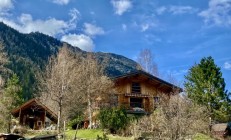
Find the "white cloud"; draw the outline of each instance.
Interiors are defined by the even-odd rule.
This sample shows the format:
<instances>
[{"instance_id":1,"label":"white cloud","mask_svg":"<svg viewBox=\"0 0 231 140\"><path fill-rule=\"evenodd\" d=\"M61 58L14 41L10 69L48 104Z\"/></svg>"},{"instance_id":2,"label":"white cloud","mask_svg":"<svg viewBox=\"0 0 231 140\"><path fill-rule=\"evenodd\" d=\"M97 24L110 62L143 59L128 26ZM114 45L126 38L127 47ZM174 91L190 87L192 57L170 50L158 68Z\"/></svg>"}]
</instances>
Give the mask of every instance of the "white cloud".
<instances>
[{"instance_id":1,"label":"white cloud","mask_svg":"<svg viewBox=\"0 0 231 140\"><path fill-rule=\"evenodd\" d=\"M120 15L121 15L125 12L129 10L131 7L132 9L132 4L130 0L111 0L111 2L114 8L115 12L115 14Z\"/></svg>"},{"instance_id":2,"label":"white cloud","mask_svg":"<svg viewBox=\"0 0 231 140\"><path fill-rule=\"evenodd\" d=\"M78 47L83 50L88 51L93 51L95 45L94 44L91 38L90 37L83 34L77 35L79 34L67 34L69 35L65 35L61 38L61 42L62 41L66 42L76 47Z\"/></svg>"},{"instance_id":3,"label":"white cloud","mask_svg":"<svg viewBox=\"0 0 231 140\"><path fill-rule=\"evenodd\" d=\"M8 10L12 8L13 6L12 0L0 0L0 15L6 15Z\"/></svg>"},{"instance_id":4,"label":"white cloud","mask_svg":"<svg viewBox=\"0 0 231 140\"><path fill-rule=\"evenodd\" d=\"M4 9L8 9L14 6L13 5L13 4L11 0L1 0L0 3L0 10Z\"/></svg>"},{"instance_id":5,"label":"white cloud","mask_svg":"<svg viewBox=\"0 0 231 140\"><path fill-rule=\"evenodd\" d=\"M189 13L194 13L198 10L190 6L170 6L169 11L173 14L175 15Z\"/></svg>"},{"instance_id":6,"label":"white cloud","mask_svg":"<svg viewBox=\"0 0 231 140\"><path fill-rule=\"evenodd\" d=\"M19 17L20 25L21 25L18 30L21 32L27 33L34 32L38 31L48 35L55 36L57 34L61 34L65 33L65 31L68 27L68 23L62 20L58 20L54 18L52 18L45 20L33 20L32 16L28 14L23 14Z\"/></svg>"},{"instance_id":7,"label":"white cloud","mask_svg":"<svg viewBox=\"0 0 231 140\"><path fill-rule=\"evenodd\" d=\"M164 6L157 8L156 11L158 15L160 15L165 12L167 8Z\"/></svg>"},{"instance_id":8,"label":"white cloud","mask_svg":"<svg viewBox=\"0 0 231 140\"><path fill-rule=\"evenodd\" d=\"M159 15L160 15L166 12L170 13L174 15L189 14L195 13L199 10L190 6L178 6L172 5L170 6L166 6L168 7L163 6L156 9L156 13Z\"/></svg>"},{"instance_id":9,"label":"white cloud","mask_svg":"<svg viewBox=\"0 0 231 140\"><path fill-rule=\"evenodd\" d=\"M75 29L77 25L77 23L81 17L81 15L79 11L76 9L74 8L69 11L69 15L71 18L68 22L68 24L69 28L68 26L67 31Z\"/></svg>"},{"instance_id":10,"label":"white cloud","mask_svg":"<svg viewBox=\"0 0 231 140\"><path fill-rule=\"evenodd\" d=\"M74 8L69 11L69 15L71 18L70 22L74 22L78 20L79 20L79 19L81 16L80 12L75 8Z\"/></svg>"},{"instance_id":11,"label":"white cloud","mask_svg":"<svg viewBox=\"0 0 231 140\"><path fill-rule=\"evenodd\" d=\"M52 0L53 3L61 5L66 5L71 1L69 0Z\"/></svg>"},{"instance_id":12,"label":"white cloud","mask_svg":"<svg viewBox=\"0 0 231 140\"><path fill-rule=\"evenodd\" d=\"M92 24L88 23L84 23L84 33L86 33L88 35L92 36L99 35L103 35L105 33L103 29L102 28Z\"/></svg>"},{"instance_id":13,"label":"white cloud","mask_svg":"<svg viewBox=\"0 0 231 140\"><path fill-rule=\"evenodd\" d=\"M14 21L8 18L0 17L0 21L1 21L10 26L13 28L14 28L20 32L25 33L35 32L37 31L51 36L55 36L60 34L64 34L68 31L72 30L76 28L77 17L76 13L72 11L70 15L72 16L70 20L69 21L59 20L54 18L50 18L45 20L37 19L36 20L29 14L20 14L22 15L17 18L19 20L15 21Z\"/></svg>"},{"instance_id":14,"label":"white cloud","mask_svg":"<svg viewBox=\"0 0 231 140\"><path fill-rule=\"evenodd\" d=\"M155 35L151 34L145 34L143 39L146 44L152 45L156 42L162 42L162 39L159 37Z\"/></svg>"},{"instance_id":15,"label":"white cloud","mask_svg":"<svg viewBox=\"0 0 231 140\"><path fill-rule=\"evenodd\" d=\"M224 65L224 69L229 70L231 70L231 63L229 62L225 62Z\"/></svg>"},{"instance_id":16,"label":"white cloud","mask_svg":"<svg viewBox=\"0 0 231 140\"><path fill-rule=\"evenodd\" d=\"M145 23L147 24L142 24L141 27L141 32L143 32L149 29L150 24L149 24Z\"/></svg>"},{"instance_id":17,"label":"white cloud","mask_svg":"<svg viewBox=\"0 0 231 140\"><path fill-rule=\"evenodd\" d=\"M231 24L231 14L230 16L231 8L231 0L210 0L208 9L205 10L200 12L201 13L197 14L203 18L204 18L204 22L207 24L218 25L223 26L221 25L230 26Z\"/></svg>"},{"instance_id":18,"label":"white cloud","mask_svg":"<svg viewBox=\"0 0 231 140\"><path fill-rule=\"evenodd\" d=\"M150 15L146 15L142 14L144 15L137 15L137 19L136 17L137 20L133 22L133 26L137 28L142 32L146 32L145 31L153 29L153 28L158 26L158 20L155 16L154 14Z\"/></svg>"}]
</instances>

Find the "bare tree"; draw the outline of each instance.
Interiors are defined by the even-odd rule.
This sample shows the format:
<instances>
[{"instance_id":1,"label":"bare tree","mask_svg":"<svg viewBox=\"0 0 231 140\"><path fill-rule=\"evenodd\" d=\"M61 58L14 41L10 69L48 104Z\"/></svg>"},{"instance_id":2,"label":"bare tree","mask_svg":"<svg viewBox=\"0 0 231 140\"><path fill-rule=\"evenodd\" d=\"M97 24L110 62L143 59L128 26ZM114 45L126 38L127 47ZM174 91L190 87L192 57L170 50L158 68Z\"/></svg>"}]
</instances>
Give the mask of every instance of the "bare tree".
<instances>
[{"instance_id":1,"label":"bare tree","mask_svg":"<svg viewBox=\"0 0 231 140\"><path fill-rule=\"evenodd\" d=\"M58 124L57 122L58 131L60 134L61 127L60 122L61 124L63 108L67 101L70 97L75 97L76 93L77 94L75 89L77 88L74 86L78 84L77 80L79 72L78 69L77 65L79 60L74 58L74 57L68 49L68 48L64 43L64 45L59 51L59 52L56 57L54 55L50 60L48 66L47 64L46 77L44 82L45 86L43 88L43 93L41 97L46 100L47 99L51 99L55 104L54 103L55 107L57 104L58 108Z\"/></svg>"},{"instance_id":2,"label":"bare tree","mask_svg":"<svg viewBox=\"0 0 231 140\"><path fill-rule=\"evenodd\" d=\"M146 116L139 120L137 123L133 124L131 128L133 128L132 134L136 136L141 136L142 134L153 138L154 139L167 139L176 140L192 138L195 134L200 133L208 133L209 131L208 113L205 107L199 106L195 104L193 104L190 100L185 97L179 96L180 95L175 95L170 98L169 101L165 100L161 100L163 101L157 109L150 116Z\"/></svg>"},{"instance_id":3,"label":"bare tree","mask_svg":"<svg viewBox=\"0 0 231 140\"><path fill-rule=\"evenodd\" d=\"M92 55L88 55L86 59L83 56L72 53L68 48L69 47L63 46L60 50L56 57L52 57L47 68L46 79L44 83L46 88L43 92L41 98L47 100L47 96L51 101L49 106L54 106L52 107L59 106L56 109L58 113L58 122L57 126L60 133L60 124L64 118L64 116L66 120L69 116L73 116L77 113L82 111L83 112L87 107L90 125L88 126L92 128L92 121L93 107L94 109L93 103L95 102L96 98L100 97L101 101L107 100L108 94L111 88L112 83L109 78L103 75L102 69Z\"/></svg>"},{"instance_id":4,"label":"bare tree","mask_svg":"<svg viewBox=\"0 0 231 140\"><path fill-rule=\"evenodd\" d=\"M145 71L150 73L154 75L155 76L159 76L158 68L156 62L155 64L154 56L151 51L150 49L144 49L143 51L142 49L138 56L137 61Z\"/></svg>"},{"instance_id":5,"label":"bare tree","mask_svg":"<svg viewBox=\"0 0 231 140\"><path fill-rule=\"evenodd\" d=\"M83 60L79 66L80 70L80 74L78 79L80 82L78 89L80 90L79 92L83 93L84 97L85 98L87 102L87 106L89 122L89 128L92 128L92 115L94 107L93 104L96 100L97 98L100 99L101 103L106 103L109 99L110 92L112 88L113 84L111 80L106 76L105 76L103 72L103 68L100 66L99 65L93 55L94 54L88 54L87 58Z\"/></svg>"}]
</instances>

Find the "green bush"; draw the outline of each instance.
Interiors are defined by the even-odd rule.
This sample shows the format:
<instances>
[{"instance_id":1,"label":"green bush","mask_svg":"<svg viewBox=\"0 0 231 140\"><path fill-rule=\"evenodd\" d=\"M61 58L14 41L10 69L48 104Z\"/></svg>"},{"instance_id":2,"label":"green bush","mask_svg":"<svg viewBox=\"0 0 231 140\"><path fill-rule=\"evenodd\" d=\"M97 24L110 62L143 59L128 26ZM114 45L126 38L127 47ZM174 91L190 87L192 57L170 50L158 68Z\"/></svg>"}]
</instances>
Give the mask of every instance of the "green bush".
<instances>
[{"instance_id":1,"label":"green bush","mask_svg":"<svg viewBox=\"0 0 231 140\"><path fill-rule=\"evenodd\" d=\"M70 121L69 121L67 125L68 129L73 129L73 126L80 124L83 119L83 117L81 116L76 116L75 118Z\"/></svg>"},{"instance_id":2,"label":"green bush","mask_svg":"<svg viewBox=\"0 0 231 140\"><path fill-rule=\"evenodd\" d=\"M100 110L100 112L98 116L99 120L100 120L100 124L103 129L109 129L111 133L116 133L118 130L123 129L124 129L127 124L129 123L129 119L127 115L126 110L122 108L108 108Z\"/></svg>"},{"instance_id":3,"label":"green bush","mask_svg":"<svg viewBox=\"0 0 231 140\"><path fill-rule=\"evenodd\" d=\"M109 140L109 138L105 135L107 134L103 134L103 136L101 138L98 134L96 140Z\"/></svg>"}]
</instances>

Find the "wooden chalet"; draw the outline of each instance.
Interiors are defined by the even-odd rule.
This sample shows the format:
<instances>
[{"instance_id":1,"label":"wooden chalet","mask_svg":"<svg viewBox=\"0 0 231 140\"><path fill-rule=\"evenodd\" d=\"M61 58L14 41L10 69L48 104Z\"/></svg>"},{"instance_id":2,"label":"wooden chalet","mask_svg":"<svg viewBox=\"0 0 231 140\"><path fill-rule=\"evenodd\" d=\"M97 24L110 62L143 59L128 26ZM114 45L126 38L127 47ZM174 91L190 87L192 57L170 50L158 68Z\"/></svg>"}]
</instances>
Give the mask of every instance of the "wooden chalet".
<instances>
[{"instance_id":1,"label":"wooden chalet","mask_svg":"<svg viewBox=\"0 0 231 140\"><path fill-rule=\"evenodd\" d=\"M17 118L19 118L19 124L23 126L28 126L32 129L34 130L38 130L43 129L48 127L52 124L57 124L57 115L53 112L47 107L38 100L36 99L31 99L16 109L15 108L12 112L12 115Z\"/></svg>"},{"instance_id":2,"label":"wooden chalet","mask_svg":"<svg viewBox=\"0 0 231 140\"><path fill-rule=\"evenodd\" d=\"M160 100L162 95L164 94L169 96L172 94L176 94L182 92L182 89L174 85L154 76L146 72L142 71L136 71L125 75L119 76L114 78L115 84L115 89L119 106L123 106L128 109L127 110L128 113L137 114L141 113L142 114L144 113L149 114L155 109Z\"/></svg>"}]
</instances>

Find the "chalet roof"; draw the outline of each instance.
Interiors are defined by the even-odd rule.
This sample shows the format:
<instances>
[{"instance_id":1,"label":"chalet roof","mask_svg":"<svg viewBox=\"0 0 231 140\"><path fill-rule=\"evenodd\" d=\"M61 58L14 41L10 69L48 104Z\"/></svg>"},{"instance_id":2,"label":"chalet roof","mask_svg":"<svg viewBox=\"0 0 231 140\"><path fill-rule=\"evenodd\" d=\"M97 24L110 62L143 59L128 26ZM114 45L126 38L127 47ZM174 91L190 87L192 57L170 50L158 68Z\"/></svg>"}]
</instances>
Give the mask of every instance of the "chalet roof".
<instances>
[{"instance_id":1,"label":"chalet roof","mask_svg":"<svg viewBox=\"0 0 231 140\"><path fill-rule=\"evenodd\" d=\"M49 119L50 117L50 119L55 121L56 123L57 121L57 117L58 119L57 115L46 106L37 99L34 98L30 100L24 103L24 104L17 108L13 110L11 111L13 112L11 112L13 116L17 116L19 114L20 110L24 110L30 108L30 107L35 105L39 106L39 107L44 109L45 111L46 109L46 114Z\"/></svg>"},{"instance_id":2,"label":"chalet roof","mask_svg":"<svg viewBox=\"0 0 231 140\"><path fill-rule=\"evenodd\" d=\"M183 90L183 89L175 85L161 79L155 76L151 75L151 74L146 72L142 70L136 70L138 71L134 71L123 75L117 76L112 79L117 80L125 78L130 77L131 77L139 75L142 75L146 77L150 80L155 82L157 86L158 85L162 85L160 86L165 87L172 90L175 89L176 89L180 92L184 91Z\"/></svg>"},{"instance_id":3,"label":"chalet roof","mask_svg":"<svg viewBox=\"0 0 231 140\"><path fill-rule=\"evenodd\" d=\"M212 131L218 132L219 131L225 131L228 127L228 123L221 123L219 124L214 124L212 127Z\"/></svg>"}]
</instances>

